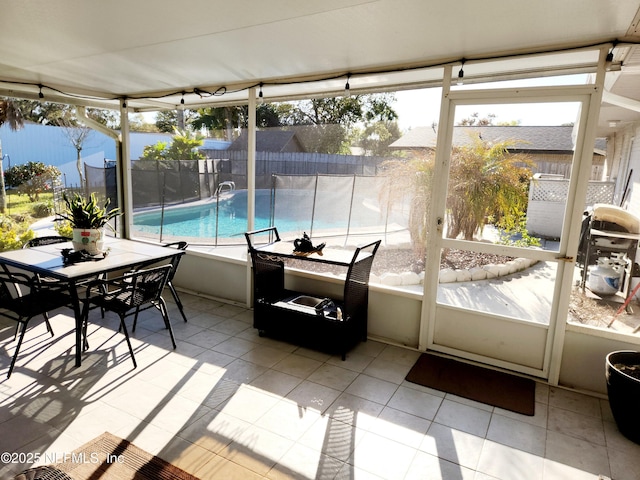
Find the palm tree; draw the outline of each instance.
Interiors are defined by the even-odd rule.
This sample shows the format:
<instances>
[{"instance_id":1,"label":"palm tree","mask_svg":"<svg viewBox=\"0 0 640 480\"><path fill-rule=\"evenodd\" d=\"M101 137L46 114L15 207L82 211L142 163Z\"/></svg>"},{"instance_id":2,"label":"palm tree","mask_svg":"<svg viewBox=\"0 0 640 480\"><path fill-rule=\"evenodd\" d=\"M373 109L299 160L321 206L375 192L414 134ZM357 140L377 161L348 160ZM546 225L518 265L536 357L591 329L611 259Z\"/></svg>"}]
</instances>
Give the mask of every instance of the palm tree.
<instances>
[{"instance_id":1,"label":"palm tree","mask_svg":"<svg viewBox=\"0 0 640 480\"><path fill-rule=\"evenodd\" d=\"M409 210L408 227L415 259L422 262L425 258L427 237L429 232L428 224L431 202L431 194L433 179L434 161L433 152L414 156L408 159L402 158L384 161L382 168L385 173L385 180L380 195L380 203L390 208L403 204L408 192L409 198Z\"/></svg>"},{"instance_id":2,"label":"palm tree","mask_svg":"<svg viewBox=\"0 0 640 480\"><path fill-rule=\"evenodd\" d=\"M446 205L447 211L447 237L456 238L461 235L466 240L472 240L488 221L508 230L514 228L527 210L528 188L532 173L531 169L532 163L529 157L523 154L513 154L508 151L517 143L514 139L491 144L477 137L471 139L471 145L452 148ZM387 202L391 205L400 203L404 194L409 191L410 198L409 231L416 260L424 260L428 232L434 164L433 151L406 159L390 160L383 164L387 181L381 192L381 202Z\"/></svg>"},{"instance_id":3,"label":"palm tree","mask_svg":"<svg viewBox=\"0 0 640 480\"><path fill-rule=\"evenodd\" d=\"M476 136L470 145L453 148L449 178L449 185L447 197L448 223L447 234L448 238L456 238L461 234L465 240L472 240L475 234L479 232L489 219L494 223L509 227L513 227L518 219L526 212L528 197L528 188L531 177L531 160L525 155L508 152L518 142L509 140L493 143L486 142Z\"/></svg>"},{"instance_id":4,"label":"palm tree","mask_svg":"<svg viewBox=\"0 0 640 480\"><path fill-rule=\"evenodd\" d=\"M0 127L6 122L11 130L15 131L23 127L24 124L22 115L16 104L10 99L2 99L0 102ZM2 149L0 140L0 213L5 213L7 203L4 178Z\"/></svg>"}]
</instances>

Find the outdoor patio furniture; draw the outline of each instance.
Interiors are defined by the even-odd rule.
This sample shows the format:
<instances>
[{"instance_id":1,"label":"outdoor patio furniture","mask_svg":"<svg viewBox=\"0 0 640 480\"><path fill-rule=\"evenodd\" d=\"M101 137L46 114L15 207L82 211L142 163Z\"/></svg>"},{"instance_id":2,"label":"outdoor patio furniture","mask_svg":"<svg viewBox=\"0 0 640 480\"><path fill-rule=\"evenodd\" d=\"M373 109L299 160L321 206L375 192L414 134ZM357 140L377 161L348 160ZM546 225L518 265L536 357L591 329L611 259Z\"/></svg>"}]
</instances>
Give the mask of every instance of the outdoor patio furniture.
<instances>
[{"instance_id":1,"label":"outdoor patio furniture","mask_svg":"<svg viewBox=\"0 0 640 480\"><path fill-rule=\"evenodd\" d=\"M41 237L37 237L30 240L22 247L25 248L30 248L43 245L48 245L52 244L63 243L71 241L71 238L66 237L62 236L45 236Z\"/></svg>"},{"instance_id":2,"label":"outdoor patio furniture","mask_svg":"<svg viewBox=\"0 0 640 480\"><path fill-rule=\"evenodd\" d=\"M36 247L44 245L49 245L69 242L71 239L67 237L61 236L45 236L41 237L37 237L30 240L23 246L24 249ZM41 283L44 284L56 283L60 280L50 277L43 276L36 273L36 276Z\"/></svg>"},{"instance_id":3,"label":"outdoor patio furniture","mask_svg":"<svg viewBox=\"0 0 640 480\"><path fill-rule=\"evenodd\" d=\"M138 242L130 240L107 237L105 241L106 245L110 250L109 254L99 260L74 263L65 263L58 245L48 245L24 249L0 252L0 263L6 271L9 267L52 277L63 281L69 291L70 303L73 308L75 323L75 364L78 368L82 363L82 327L83 323L81 293L85 291L87 280L100 276L104 276L111 272L120 272L165 261L170 261L174 256L185 254L181 251L171 250L162 246Z\"/></svg>"},{"instance_id":4,"label":"outdoor patio furniture","mask_svg":"<svg viewBox=\"0 0 640 480\"><path fill-rule=\"evenodd\" d=\"M54 333L49 321L48 312L70 304L67 286L63 284L56 288L49 286L43 289L36 276L30 277L24 274L16 273L0 272L0 304L2 308L0 314L18 323L15 334L17 342L7 376L8 379L11 375L30 320L34 317L42 315L49 333L53 338Z\"/></svg>"},{"instance_id":5,"label":"outdoor patio furniture","mask_svg":"<svg viewBox=\"0 0 640 480\"><path fill-rule=\"evenodd\" d=\"M368 307L369 277L375 254L382 241L378 240L357 248L353 251L324 248L322 252L304 256L294 253L295 245L289 242L281 242L276 227L245 233L253 266L254 294L254 327L258 329L261 336L271 334L320 349L336 351L345 360L347 351L359 341L366 341ZM297 259L347 268L342 298L338 299L285 289L284 262L286 258ZM253 240L256 235L271 235L272 241L266 245L256 247Z\"/></svg>"},{"instance_id":6,"label":"outdoor patio furniture","mask_svg":"<svg viewBox=\"0 0 640 480\"><path fill-rule=\"evenodd\" d=\"M185 322L187 322L187 318L184 311L183 305L174 286L173 285L172 281L177 271L182 255L177 255L172 258L171 262L172 268L167 281L167 286L170 290L175 301ZM186 251L188 244L186 241L178 241L165 244L164 247L175 248L182 251Z\"/></svg>"},{"instance_id":7,"label":"outdoor patio furniture","mask_svg":"<svg viewBox=\"0 0 640 480\"><path fill-rule=\"evenodd\" d=\"M137 366L128 331L125 322L125 318L132 315L134 316L132 331L135 331L138 315L142 311L153 307L158 309L161 313L166 327L169 331L174 350L177 347L169 319L166 304L162 297L162 293L172 269L172 264L158 267L130 272L122 276L107 280L95 280L88 284L82 312L83 346L84 350L88 349L87 331L89 311L93 306L116 313L120 318L120 328L124 333L134 367Z\"/></svg>"}]
</instances>

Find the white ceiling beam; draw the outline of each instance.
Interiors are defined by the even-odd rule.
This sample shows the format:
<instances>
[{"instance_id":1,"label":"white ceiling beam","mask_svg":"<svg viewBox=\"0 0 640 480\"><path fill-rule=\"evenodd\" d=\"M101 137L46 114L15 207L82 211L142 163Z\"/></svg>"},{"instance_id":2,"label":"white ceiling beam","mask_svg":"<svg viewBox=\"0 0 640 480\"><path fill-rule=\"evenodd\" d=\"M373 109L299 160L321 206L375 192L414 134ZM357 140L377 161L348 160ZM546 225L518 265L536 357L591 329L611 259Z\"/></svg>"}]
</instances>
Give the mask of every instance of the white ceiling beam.
<instances>
[{"instance_id":1,"label":"white ceiling beam","mask_svg":"<svg viewBox=\"0 0 640 480\"><path fill-rule=\"evenodd\" d=\"M640 101L639 101L615 94L609 91L605 90L603 93L602 101L604 102L636 112L640 112Z\"/></svg>"}]
</instances>

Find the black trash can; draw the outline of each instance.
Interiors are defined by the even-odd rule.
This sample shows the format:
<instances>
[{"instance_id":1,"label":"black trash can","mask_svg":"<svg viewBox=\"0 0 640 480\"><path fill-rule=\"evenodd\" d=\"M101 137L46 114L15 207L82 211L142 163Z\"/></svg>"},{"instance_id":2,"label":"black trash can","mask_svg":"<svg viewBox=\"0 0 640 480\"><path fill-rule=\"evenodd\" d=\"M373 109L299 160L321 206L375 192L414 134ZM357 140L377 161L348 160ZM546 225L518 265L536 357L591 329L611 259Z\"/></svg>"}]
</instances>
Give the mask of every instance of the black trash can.
<instances>
[{"instance_id":1,"label":"black trash can","mask_svg":"<svg viewBox=\"0 0 640 480\"><path fill-rule=\"evenodd\" d=\"M609 402L617 427L623 435L634 442L640 444L640 351L616 351L608 354L606 358L606 379Z\"/></svg>"}]
</instances>

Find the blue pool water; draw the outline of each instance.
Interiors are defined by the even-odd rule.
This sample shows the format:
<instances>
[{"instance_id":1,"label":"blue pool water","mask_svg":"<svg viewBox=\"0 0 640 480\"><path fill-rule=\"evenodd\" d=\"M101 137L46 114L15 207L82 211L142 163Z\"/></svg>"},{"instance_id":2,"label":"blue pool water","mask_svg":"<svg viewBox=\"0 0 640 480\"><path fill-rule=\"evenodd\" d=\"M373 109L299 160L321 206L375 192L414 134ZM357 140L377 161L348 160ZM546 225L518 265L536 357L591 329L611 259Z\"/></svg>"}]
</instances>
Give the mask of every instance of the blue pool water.
<instances>
[{"instance_id":1,"label":"blue pool water","mask_svg":"<svg viewBox=\"0 0 640 480\"><path fill-rule=\"evenodd\" d=\"M240 190L221 200L219 205L214 201L203 204L166 208L163 213L159 210L137 213L133 216L135 229L146 234L159 235L162 227L162 235L206 238L242 236L247 229L247 191ZM276 212L275 224L280 232L295 232L300 233L311 230L311 204L307 198L285 197L280 196ZM270 191L258 190L256 194L256 208L255 229L271 227L271 202ZM337 218L324 212L313 220L313 229L334 228L347 227L348 219L342 211L342 218Z\"/></svg>"}]
</instances>

